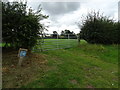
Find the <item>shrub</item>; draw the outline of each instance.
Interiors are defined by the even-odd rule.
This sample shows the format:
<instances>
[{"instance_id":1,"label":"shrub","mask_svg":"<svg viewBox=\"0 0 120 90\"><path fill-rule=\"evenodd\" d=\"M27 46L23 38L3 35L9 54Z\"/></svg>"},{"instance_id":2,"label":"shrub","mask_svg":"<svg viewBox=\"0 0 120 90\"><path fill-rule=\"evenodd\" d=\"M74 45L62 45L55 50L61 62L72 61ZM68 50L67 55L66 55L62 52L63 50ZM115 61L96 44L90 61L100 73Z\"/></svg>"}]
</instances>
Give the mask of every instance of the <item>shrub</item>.
<instances>
[{"instance_id":1,"label":"shrub","mask_svg":"<svg viewBox=\"0 0 120 90\"><path fill-rule=\"evenodd\" d=\"M82 25L81 30L81 34L80 32L81 37L87 41L89 43L94 43L105 44L120 43L118 39L118 35L120 32L119 28L120 29L119 27L118 29L118 24L116 21L115 23L113 19L109 19L108 17L102 15L101 16L99 12L92 12L90 13L86 16L85 21L84 19Z\"/></svg>"},{"instance_id":2,"label":"shrub","mask_svg":"<svg viewBox=\"0 0 120 90\"><path fill-rule=\"evenodd\" d=\"M46 19L48 16L41 14L41 9L39 5L39 7L37 11L38 12L35 12L30 8L27 7L27 1L26 3L20 2L2 2L2 36L3 36L2 38L4 43L6 43L5 47L6 45L7 47L8 43L9 43L11 47L16 48L21 48L19 47L31 49L36 43L38 38L40 37L40 35L45 28L44 25L40 24L39 21L43 19Z\"/></svg>"}]
</instances>

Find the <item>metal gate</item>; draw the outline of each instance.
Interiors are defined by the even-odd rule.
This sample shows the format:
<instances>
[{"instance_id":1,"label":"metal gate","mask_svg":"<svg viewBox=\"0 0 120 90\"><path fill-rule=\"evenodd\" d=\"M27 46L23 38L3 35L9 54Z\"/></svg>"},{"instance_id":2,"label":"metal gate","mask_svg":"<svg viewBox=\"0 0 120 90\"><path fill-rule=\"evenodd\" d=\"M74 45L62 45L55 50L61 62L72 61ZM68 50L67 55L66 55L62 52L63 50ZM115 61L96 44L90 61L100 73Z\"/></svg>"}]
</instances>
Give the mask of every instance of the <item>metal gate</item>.
<instances>
[{"instance_id":1,"label":"metal gate","mask_svg":"<svg viewBox=\"0 0 120 90\"><path fill-rule=\"evenodd\" d=\"M78 45L77 36L72 36L69 34L65 36L67 37L61 37L58 35L55 37L51 37L52 35L51 33L49 36L45 37L42 39L38 39L38 44L37 42L36 47L35 45L32 51L34 52L45 51L51 50L62 49L74 47Z\"/></svg>"}]
</instances>

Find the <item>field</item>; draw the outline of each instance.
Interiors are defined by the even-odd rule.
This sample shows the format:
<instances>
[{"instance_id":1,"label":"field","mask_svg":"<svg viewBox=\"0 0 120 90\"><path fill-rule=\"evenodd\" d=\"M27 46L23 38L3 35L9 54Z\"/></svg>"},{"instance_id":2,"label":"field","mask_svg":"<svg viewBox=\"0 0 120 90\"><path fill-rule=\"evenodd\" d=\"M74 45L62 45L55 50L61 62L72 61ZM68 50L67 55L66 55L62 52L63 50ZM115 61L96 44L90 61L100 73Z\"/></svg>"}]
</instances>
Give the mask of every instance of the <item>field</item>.
<instances>
[{"instance_id":1,"label":"field","mask_svg":"<svg viewBox=\"0 0 120 90\"><path fill-rule=\"evenodd\" d=\"M3 53L3 87L7 87L24 88L118 88L118 45L103 45L89 44L82 40L80 46L77 45L73 47L64 49L56 50L52 50L41 52L33 53L29 55L28 56L23 62L21 67L17 66L18 59L16 56L17 52L12 53L14 54L8 53ZM11 54L12 58L9 58Z\"/></svg>"},{"instance_id":2,"label":"field","mask_svg":"<svg viewBox=\"0 0 120 90\"><path fill-rule=\"evenodd\" d=\"M38 44L35 46L33 50L36 51L37 51L41 50L42 47L42 52L43 51L52 50L60 49L73 47L77 45L78 44L77 39L44 39L44 43L43 44L39 44L40 40L38 40Z\"/></svg>"}]
</instances>

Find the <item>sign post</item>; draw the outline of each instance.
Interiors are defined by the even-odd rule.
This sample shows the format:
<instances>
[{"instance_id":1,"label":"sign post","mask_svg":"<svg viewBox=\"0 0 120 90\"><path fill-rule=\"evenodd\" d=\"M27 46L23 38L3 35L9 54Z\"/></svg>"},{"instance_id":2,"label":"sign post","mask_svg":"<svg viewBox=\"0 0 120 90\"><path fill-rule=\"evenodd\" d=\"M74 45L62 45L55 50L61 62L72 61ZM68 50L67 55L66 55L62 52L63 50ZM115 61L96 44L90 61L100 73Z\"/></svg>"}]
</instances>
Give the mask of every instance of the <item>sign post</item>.
<instances>
[{"instance_id":1,"label":"sign post","mask_svg":"<svg viewBox=\"0 0 120 90\"><path fill-rule=\"evenodd\" d=\"M18 54L19 60L18 65L21 66L22 62L26 55L28 50L26 49L20 48Z\"/></svg>"}]
</instances>

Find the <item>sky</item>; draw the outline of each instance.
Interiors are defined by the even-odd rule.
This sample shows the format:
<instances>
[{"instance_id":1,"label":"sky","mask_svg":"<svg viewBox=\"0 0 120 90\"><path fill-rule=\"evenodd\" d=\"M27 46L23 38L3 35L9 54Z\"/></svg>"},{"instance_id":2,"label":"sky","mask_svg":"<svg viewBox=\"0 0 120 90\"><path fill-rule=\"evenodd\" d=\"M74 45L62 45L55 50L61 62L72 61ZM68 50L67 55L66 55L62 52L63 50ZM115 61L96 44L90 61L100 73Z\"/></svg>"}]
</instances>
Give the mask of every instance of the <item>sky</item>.
<instances>
[{"instance_id":1,"label":"sky","mask_svg":"<svg viewBox=\"0 0 120 90\"><path fill-rule=\"evenodd\" d=\"M109 16L110 18L114 18L114 20L118 21L118 4L119 0L27 0L28 4L28 6L34 8L32 9L37 10L38 6L41 4L42 9L42 13L45 15L49 15L49 18L40 22L41 23L45 24L45 25L50 27L46 28L49 30L45 32L52 35L53 31L57 31L60 34L61 31L67 29L76 33L76 34L80 32L80 29L77 24L78 22L81 23L82 23L83 18L82 17L87 15L89 13L87 12L95 11L97 11L95 12L100 11L101 14L102 12L105 16ZM14 0L9 0L12 1Z\"/></svg>"},{"instance_id":2,"label":"sky","mask_svg":"<svg viewBox=\"0 0 120 90\"><path fill-rule=\"evenodd\" d=\"M118 20L120 23L120 2L119 0L118 12Z\"/></svg>"}]
</instances>

